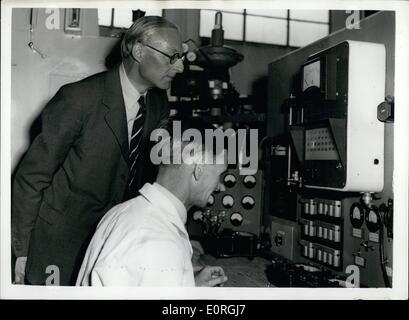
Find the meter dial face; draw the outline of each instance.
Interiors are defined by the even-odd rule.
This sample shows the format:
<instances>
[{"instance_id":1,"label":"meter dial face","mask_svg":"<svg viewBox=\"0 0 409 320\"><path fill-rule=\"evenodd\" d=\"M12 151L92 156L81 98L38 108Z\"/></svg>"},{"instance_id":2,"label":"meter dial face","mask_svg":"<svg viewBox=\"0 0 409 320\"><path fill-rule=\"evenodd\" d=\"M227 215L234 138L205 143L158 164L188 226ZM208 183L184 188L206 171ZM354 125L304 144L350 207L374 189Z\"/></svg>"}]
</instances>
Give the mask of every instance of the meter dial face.
<instances>
[{"instance_id":1,"label":"meter dial face","mask_svg":"<svg viewBox=\"0 0 409 320\"><path fill-rule=\"evenodd\" d=\"M213 205L215 201L215 199L213 195L210 195L207 202L207 206L209 207Z\"/></svg>"},{"instance_id":2,"label":"meter dial face","mask_svg":"<svg viewBox=\"0 0 409 320\"><path fill-rule=\"evenodd\" d=\"M197 57L196 53L195 53L192 51L191 51L186 54L186 58L189 62L193 62L195 61Z\"/></svg>"},{"instance_id":3,"label":"meter dial face","mask_svg":"<svg viewBox=\"0 0 409 320\"><path fill-rule=\"evenodd\" d=\"M199 210L198 210L194 212L193 215L193 220L196 221L201 221L203 218L203 212Z\"/></svg>"},{"instance_id":4,"label":"meter dial face","mask_svg":"<svg viewBox=\"0 0 409 320\"><path fill-rule=\"evenodd\" d=\"M229 173L224 176L223 183L226 187L230 188L234 186L236 184L237 180L236 176L233 174Z\"/></svg>"},{"instance_id":5,"label":"meter dial face","mask_svg":"<svg viewBox=\"0 0 409 320\"><path fill-rule=\"evenodd\" d=\"M310 87L315 86L319 88L321 87L321 82L320 84L321 76L321 61L319 60L308 64L303 67L303 79L302 90L304 91Z\"/></svg>"},{"instance_id":6,"label":"meter dial face","mask_svg":"<svg viewBox=\"0 0 409 320\"><path fill-rule=\"evenodd\" d=\"M250 175L243 177L243 184L244 184L246 188L253 188L256 184L257 181L256 180L255 176Z\"/></svg>"},{"instance_id":7,"label":"meter dial face","mask_svg":"<svg viewBox=\"0 0 409 320\"><path fill-rule=\"evenodd\" d=\"M230 195L225 195L224 197L223 195L222 201L222 205L227 209L232 208L234 204L234 198Z\"/></svg>"},{"instance_id":8,"label":"meter dial face","mask_svg":"<svg viewBox=\"0 0 409 320\"><path fill-rule=\"evenodd\" d=\"M255 201L253 197L247 195L242 198L241 203L244 209L249 210L253 208L255 204Z\"/></svg>"},{"instance_id":9,"label":"meter dial face","mask_svg":"<svg viewBox=\"0 0 409 320\"><path fill-rule=\"evenodd\" d=\"M234 212L230 217L230 221L233 226L240 226L242 224L243 220L243 218L241 214L237 212Z\"/></svg>"},{"instance_id":10,"label":"meter dial face","mask_svg":"<svg viewBox=\"0 0 409 320\"><path fill-rule=\"evenodd\" d=\"M360 203L355 203L351 206L350 211L350 221L353 227L358 229L361 228L364 222L365 218L365 211L363 207Z\"/></svg>"},{"instance_id":11,"label":"meter dial face","mask_svg":"<svg viewBox=\"0 0 409 320\"><path fill-rule=\"evenodd\" d=\"M188 44L186 43L182 43L182 48L184 53L187 52L188 52L189 48Z\"/></svg>"},{"instance_id":12,"label":"meter dial face","mask_svg":"<svg viewBox=\"0 0 409 320\"><path fill-rule=\"evenodd\" d=\"M375 208L372 208L368 210L368 211L365 218L366 225L369 231L372 232L377 232L380 226L380 222Z\"/></svg>"}]
</instances>

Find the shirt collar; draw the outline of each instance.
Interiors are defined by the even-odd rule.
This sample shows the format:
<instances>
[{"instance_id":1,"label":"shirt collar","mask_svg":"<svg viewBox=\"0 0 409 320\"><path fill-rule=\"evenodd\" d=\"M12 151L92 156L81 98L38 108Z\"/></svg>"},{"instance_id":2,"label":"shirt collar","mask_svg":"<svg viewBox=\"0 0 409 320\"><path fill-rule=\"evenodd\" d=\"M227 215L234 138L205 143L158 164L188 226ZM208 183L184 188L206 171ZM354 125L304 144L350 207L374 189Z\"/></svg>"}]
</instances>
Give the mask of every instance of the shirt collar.
<instances>
[{"instance_id":1,"label":"shirt collar","mask_svg":"<svg viewBox=\"0 0 409 320\"><path fill-rule=\"evenodd\" d=\"M166 219L170 221L179 230L179 234L187 240L188 245L188 249L191 255L193 251L185 225L187 218L187 212L185 207L181 201L168 190L162 186L157 183L152 184L150 183L145 183L145 185L139 190L140 194L146 198L152 205L157 207L160 209L160 213L166 215Z\"/></svg>"},{"instance_id":2,"label":"shirt collar","mask_svg":"<svg viewBox=\"0 0 409 320\"><path fill-rule=\"evenodd\" d=\"M156 182L152 184L155 187L172 202L178 214L181 219L183 224L185 224L187 219L187 213L186 209L184 205L174 194L164 187L159 184L159 183Z\"/></svg>"},{"instance_id":3,"label":"shirt collar","mask_svg":"<svg viewBox=\"0 0 409 320\"><path fill-rule=\"evenodd\" d=\"M141 95L131 82L128 77L125 70L123 63L121 63L119 69L120 79L126 109L127 108L132 108Z\"/></svg>"},{"instance_id":4,"label":"shirt collar","mask_svg":"<svg viewBox=\"0 0 409 320\"><path fill-rule=\"evenodd\" d=\"M169 216L170 220L188 237L187 232L185 226L187 219L187 211L185 207L181 201L168 190L162 186L155 182L154 184L147 183L138 191L144 196L154 205L161 208L163 211L167 212L172 215Z\"/></svg>"}]
</instances>

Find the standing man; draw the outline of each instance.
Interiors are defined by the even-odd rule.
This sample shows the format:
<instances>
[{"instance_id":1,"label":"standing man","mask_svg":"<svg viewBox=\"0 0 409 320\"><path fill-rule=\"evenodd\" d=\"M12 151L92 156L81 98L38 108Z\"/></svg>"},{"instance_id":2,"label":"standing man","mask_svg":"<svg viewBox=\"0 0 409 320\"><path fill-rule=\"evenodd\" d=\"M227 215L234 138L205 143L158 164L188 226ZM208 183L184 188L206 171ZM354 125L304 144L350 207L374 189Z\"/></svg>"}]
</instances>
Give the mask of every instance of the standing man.
<instances>
[{"instance_id":1,"label":"standing man","mask_svg":"<svg viewBox=\"0 0 409 320\"><path fill-rule=\"evenodd\" d=\"M15 269L15 282L39 285L45 284L51 272L58 270L60 285L74 285L85 251L99 221L108 210L119 203L136 195L136 190L151 177L148 143L151 131L166 124L169 113L166 91L175 75L183 71L182 46L179 30L175 25L160 17L147 16L136 20L126 33L121 44L122 62L120 66L77 82L63 86L42 111L42 131L33 142L16 173L12 191L12 247L17 259Z\"/></svg>"}]
</instances>

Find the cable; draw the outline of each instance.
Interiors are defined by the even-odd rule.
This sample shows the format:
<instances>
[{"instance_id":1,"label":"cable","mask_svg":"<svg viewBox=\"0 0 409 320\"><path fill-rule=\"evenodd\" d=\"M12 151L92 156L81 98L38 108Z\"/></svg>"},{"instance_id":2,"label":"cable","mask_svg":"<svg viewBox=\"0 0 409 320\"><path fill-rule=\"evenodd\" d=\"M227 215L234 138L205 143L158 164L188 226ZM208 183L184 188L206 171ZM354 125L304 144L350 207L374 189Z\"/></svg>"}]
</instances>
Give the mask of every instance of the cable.
<instances>
[{"instance_id":1,"label":"cable","mask_svg":"<svg viewBox=\"0 0 409 320\"><path fill-rule=\"evenodd\" d=\"M383 278L385 285L385 287L390 287L390 284L386 269L386 264L387 260L384 256L384 226L382 216L379 212L378 210L374 210L374 211L377 216L380 225L379 232L379 251L380 261L382 272Z\"/></svg>"}]
</instances>

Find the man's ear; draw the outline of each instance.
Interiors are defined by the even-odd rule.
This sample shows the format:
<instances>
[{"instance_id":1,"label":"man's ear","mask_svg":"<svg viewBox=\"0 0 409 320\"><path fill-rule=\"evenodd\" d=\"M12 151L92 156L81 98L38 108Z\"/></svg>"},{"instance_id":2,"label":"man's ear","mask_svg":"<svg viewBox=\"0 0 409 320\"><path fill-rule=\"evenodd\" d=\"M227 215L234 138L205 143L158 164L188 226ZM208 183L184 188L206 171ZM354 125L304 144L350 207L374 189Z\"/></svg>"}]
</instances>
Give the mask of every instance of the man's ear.
<instances>
[{"instance_id":1,"label":"man's ear","mask_svg":"<svg viewBox=\"0 0 409 320\"><path fill-rule=\"evenodd\" d=\"M136 42L132 48L132 52L131 53L136 61L140 62L142 55L142 44L140 42Z\"/></svg>"},{"instance_id":2,"label":"man's ear","mask_svg":"<svg viewBox=\"0 0 409 320\"><path fill-rule=\"evenodd\" d=\"M195 181L199 181L200 177L202 176L204 172L204 168L202 164L195 164L193 172L193 176L195 180Z\"/></svg>"}]
</instances>

